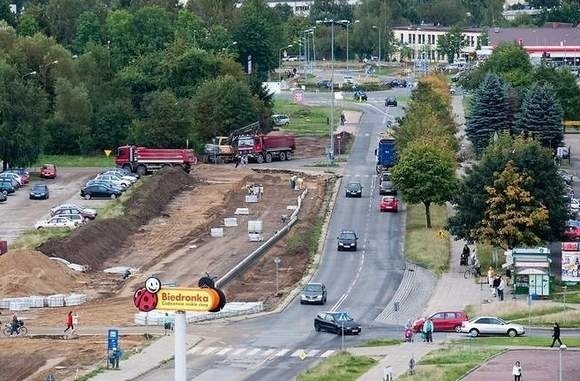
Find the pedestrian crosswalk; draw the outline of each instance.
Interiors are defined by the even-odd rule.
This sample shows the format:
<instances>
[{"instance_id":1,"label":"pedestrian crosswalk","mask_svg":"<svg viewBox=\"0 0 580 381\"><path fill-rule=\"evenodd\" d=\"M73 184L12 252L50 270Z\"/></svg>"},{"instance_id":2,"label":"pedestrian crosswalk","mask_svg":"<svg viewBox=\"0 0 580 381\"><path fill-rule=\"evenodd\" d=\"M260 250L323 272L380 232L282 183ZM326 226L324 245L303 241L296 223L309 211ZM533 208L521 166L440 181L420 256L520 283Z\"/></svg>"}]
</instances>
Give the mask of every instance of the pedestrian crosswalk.
<instances>
[{"instance_id":1,"label":"pedestrian crosswalk","mask_svg":"<svg viewBox=\"0 0 580 381\"><path fill-rule=\"evenodd\" d=\"M272 359L284 357L301 358L325 358L330 356L336 352L335 350L331 350L308 348L299 348L295 349L283 348L241 347L237 348L231 347L203 346L196 346L189 349L188 354L204 356L233 357L256 358L266 359L268 358Z\"/></svg>"}]
</instances>

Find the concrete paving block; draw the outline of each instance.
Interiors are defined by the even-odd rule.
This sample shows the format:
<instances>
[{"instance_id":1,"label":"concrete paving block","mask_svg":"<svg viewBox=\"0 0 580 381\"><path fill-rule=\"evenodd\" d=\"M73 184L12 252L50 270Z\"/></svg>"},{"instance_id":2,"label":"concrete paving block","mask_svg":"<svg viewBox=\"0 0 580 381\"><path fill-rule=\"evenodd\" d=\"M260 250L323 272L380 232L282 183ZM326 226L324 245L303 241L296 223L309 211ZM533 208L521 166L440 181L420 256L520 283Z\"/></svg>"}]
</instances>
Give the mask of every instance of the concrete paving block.
<instances>
[{"instance_id":1,"label":"concrete paving block","mask_svg":"<svg viewBox=\"0 0 580 381\"><path fill-rule=\"evenodd\" d=\"M211 236L214 237L223 237L224 232L223 228L211 228L210 233Z\"/></svg>"}]
</instances>

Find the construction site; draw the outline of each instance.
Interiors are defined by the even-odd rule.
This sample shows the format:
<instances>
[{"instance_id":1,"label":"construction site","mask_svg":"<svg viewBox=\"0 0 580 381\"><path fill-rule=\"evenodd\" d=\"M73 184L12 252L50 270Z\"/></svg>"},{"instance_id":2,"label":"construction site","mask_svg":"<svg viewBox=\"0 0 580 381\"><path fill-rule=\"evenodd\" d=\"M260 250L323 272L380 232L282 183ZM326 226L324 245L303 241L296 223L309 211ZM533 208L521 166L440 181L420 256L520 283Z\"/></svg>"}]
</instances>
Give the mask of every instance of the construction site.
<instances>
[{"instance_id":1,"label":"construction site","mask_svg":"<svg viewBox=\"0 0 580 381\"><path fill-rule=\"evenodd\" d=\"M123 212L113 218L100 218L75 230L66 237L49 239L34 250L28 249L11 250L0 257L0 298L46 297L50 295L84 295L83 303L36 308L2 309L1 324L8 324L14 311L28 328L28 336L3 338L0 348L0 380L43 380L49 373L58 379L73 379L105 361L107 327L135 327L134 334L122 337L125 357L139 350L150 339L136 323L137 310L133 304L133 294L149 276L157 276L166 286L195 287L199 278L207 274L218 279L222 277L286 225L297 208L297 220L290 230L223 286L228 302L262 302L262 310L269 310L295 287L308 269L317 246L322 224L335 179L330 175L254 169L222 165L200 164L188 174L178 169L165 169L143 179L140 187L123 201ZM63 334L65 315L73 309L79 320L75 335ZM89 268L86 272L74 271L53 257ZM275 272L274 257L283 264L278 270L279 293L274 292ZM257 221L260 227L253 232L247 229Z\"/></svg>"}]
</instances>

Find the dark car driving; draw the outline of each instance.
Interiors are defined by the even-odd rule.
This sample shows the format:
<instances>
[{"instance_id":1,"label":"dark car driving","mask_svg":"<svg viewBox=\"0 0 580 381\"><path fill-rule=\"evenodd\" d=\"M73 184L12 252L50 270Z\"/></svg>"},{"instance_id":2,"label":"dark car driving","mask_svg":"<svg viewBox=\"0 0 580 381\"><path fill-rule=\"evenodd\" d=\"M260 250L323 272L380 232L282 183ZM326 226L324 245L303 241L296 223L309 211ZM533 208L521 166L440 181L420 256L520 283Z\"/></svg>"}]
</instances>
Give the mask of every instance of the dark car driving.
<instances>
[{"instance_id":1,"label":"dark car driving","mask_svg":"<svg viewBox=\"0 0 580 381\"><path fill-rule=\"evenodd\" d=\"M385 101L385 106L388 107L390 106L397 107L398 103L395 97L387 97Z\"/></svg>"},{"instance_id":2,"label":"dark car driving","mask_svg":"<svg viewBox=\"0 0 580 381\"><path fill-rule=\"evenodd\" d=\"M46 184L35 184L32 188L29 193L29 198L32 199L41 199L45 200L49 199L49 190Z\"/></svg>"},{"instance_id":3,"label":"dark car driving","mask_svg":"<svg viewBox=\"0 0 580 381\"><path fill-rule=\"evenodd\" d=\"M382 195L396 195L397 191L394 186L392 182L393 181L382 181L379 188L379 194Z\"/></svg>"},{"instance_id":4,"label":"dark car driving","mask_svg":"<svg viewBox=\"0 0 580 381\"><path fill-rule=\"evenodd\" d=\"M347 230L343 230L337 238L338 242L337 247L338 251L347 250L357 251L357 243L358 237L354 231Z\"/></svg>"},{"instance_id":5,"label":"dark car driving","mask_svg":"<svg viewBox=\"0 0 580 381\"><path fill-rule=\"evenodd\" d=\"M122 192L118 190L114 189L103 184L99 184L95 185L90 185L85 187L81 189L81 197L86 199L97 198L110 198L114 199L121 196Z\"/></svg>"},{"instance_id":6,"label":"dark car driving","mask_svg":"<svg viewBox=\"0 0 580 381\"><path fill-rule=\"evenodd\" d=\"M314 321L314 327L317 332L324 331L335 333L339 335L349 335L347 334L358 335L361 333L361 326L351 317L345 312L325 312L317 315Z\"/></svg>"},{"instance_id":7,"label":"dark car driving","mask_svg":"<svg viewBox=\"0 0 580 381\"><path fill-rule=\"evenodd\" d=\"M403 87L401 88L407 87L407 81L403 79L395 79L390 82L390 86L393 88L398 87Z\"/></svg>"},{"instance_id":8,"label":"dark car driving","mask_svg":"<svg viewBox=\"0 0 580 381\"><path fill-rule=\"evenodd\" d=\"M359 101L367 101L368 99L366 92L365 92L361 90L356 90L358 91L355 91L353 96L354 100Z\"/></svg>"},{"instance_id":9,"label":"dark car driving","mask_svg":"<svg viewBox=\"0 0 580 381\"><path fill-rule=\"evenodd\" d=\"M346 187L345 189L346 197L362 197L362 189L363 189L360 183L349 183Z\"/></svg>"},{"instance_id":10,"label":"dark car driving","mask_svg":"<svg viewBox=\"0 0 580 381\"><path fill-rule=\"evenodd\" d=\"M316 304L325 304L327 300L327 293L326 286L322 283L308 283L303 289L301 293L300 299L300 303L303 304L315 303Z\"/></svg>"}]
</instances>

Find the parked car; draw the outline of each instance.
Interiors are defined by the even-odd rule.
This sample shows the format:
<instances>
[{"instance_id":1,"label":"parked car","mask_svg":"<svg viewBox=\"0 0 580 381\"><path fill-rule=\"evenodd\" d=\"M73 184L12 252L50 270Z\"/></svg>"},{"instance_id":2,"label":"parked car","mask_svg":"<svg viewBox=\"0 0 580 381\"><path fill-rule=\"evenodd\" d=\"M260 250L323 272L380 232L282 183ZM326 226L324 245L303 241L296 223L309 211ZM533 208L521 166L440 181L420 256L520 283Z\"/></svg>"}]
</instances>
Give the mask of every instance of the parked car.
<instances>
[{"instance_id":1,"label":"parked car","mask_svg":"<svg viewBox=\"0 0 580 381\"><path fill-rule=\"evenodd\" d=\"M566 226L576 226L580 227L580 220L569 220L566 222Z\"/></svg>"},{"instance_id":2,"label":"parked car","mask_svg":"<svg viewBox=\"0 0 580 381\"><path fill-rule=\"evenodd\" d=\"M128 188L132 183L130 181L124 180L117 176L113 174L107 174L103 175L99 175L94 179L97 180L103 181L105 182L109 182L124 188Z\"/></svg>"},{"instance_id":3,"label":"parked car","mask_svg":"<svg viewBox=\"0 0 580 381\"><path fill-rule=\"evenodd\" d=\"M355 101L360 101L358 100L367 101L368 99L366 92L359 90L358 90L354 92L353 97Z\"/></svg>"},{"instance_id":4,"label":"parked car","mask_svg":"<svg viewBox=\"0 0 580 381\"><path fill-rule=\"evenodd\" d=\"M44 164L41 168L40 173L40 177L43 178L49 179L53 179L57 177L57 169L56 165L52 164Z\"/></svg>"},{"instance_id":5,"label":"parked car","mask_svg":"<svg viewBox=\"0 0 580 381\"><path fill-rule=\"evenodd\" d=\"M53 228L63 228L74 229L78 226L74 222L67 218L58 216L56 217L52 217L46 220L42 220L36 223L35 226L36 229Z\"/></svg>"},{"instance_id":6,"label":"parked car","mask_svg":"<svg viewBox=\"0 0 580 381\"><path fill-rule=\"evenodd\" d=\"M16 181L20 187L21 186L24 185L24 181L21 176L16 173L12 172L4 172L0 173L0 178L10 178Z\"/></svg>"},{"instance_id":7,"label":"parked car","mask_svg":"<svg viewBox=\"0 0 580 381\"><path fill-rule=\"evenodd\" d=\"M459 332L461 328L464 321L468 321L468 317L465 311L447 311L445 312L438 312L434 313L428 317L433 323L434 331L438 332L445 331L454 331ZM413 324L413 328L414 332L420 332L426 319L422 318L417 320Z\"/></svg>"},{"instance_id":8,"label":"parked car","mask_svg":"<svg viewBox=\"0 0 580 381\"><path fill-rule=\"evenodd\" d=\"M16 190L20 189L21 186L19 182L15 179L11 177L0 177L0 182L4 182L7 183Z\"/></svg>"},{"instance_id":9,"label":"parked car","mask_svg":"<svg viewBox=\"0 0 580 381\"><path fill-rule=\"evenodd\" d=\"M558 173L563 180L567 185L571 185L572 184L574 179L572 175L567 172L566 170L561 169L557 171L559 172Z\"/></svg>"},{"instance_id":10,"label":"parked car","mask_svg":"<svg viewBox=\"0 0 580 381\"><path fill-rule=\"evenodd\" d=\"M81 189L80 196L88 200L92 198L110 198L115 199L121 196L122 192L114 189L103 184L96 184L90 185L85 187Z\"/></svg>"},{"instance_id":11,"label":"parked car","mask_svg":"<svg viewBox=\"0 0 580 381\"><path fill-rule=\"evenodd\" d=\"M0 202L3 202L7 201L7 197L8 193L5 191L0 191Z\"/></svg>"},{"instance_id":12,"label":"parked car","mask_svg":"<svg viewBox=\"0 0 580 381\"><path fill-rule=\"evenodd\" d=\"M100 175L113 175L118 177L123 180L130 182L131 184L135 183L138 179L138 177L136 176L129 175L122 171L121 170L117 171L111 170L109 170L101 173Z\"/></svg>"},{"instance_id":13,"label":"parked car","mask_svg":"<svg viewBox=\"0 0 580 381\"><path fill-rule=\"evenodd\" d=\"M85 185L85 186L100 185L110 188L111 188L116 191L123 192L128 189L117 184L110 182L103 181L99 179L92 179L94 180L89 180Z\"/></svg>"},{"instance_id":14,"label":"parked car","mask_svg":"<svg viewBox=\"0 0 580 381\"><path fill-rule=\"evenodd\" d=\"M572 197L568 205L569 209L573 212L577 212L580 211L580 200L573 198Z\"/></svg>"},{"instance_id":15,"label":"parked car","mask_svg":"<svg viewBox=\"0 0 580 381\"><path fill-rule=\"evenodd\" d=\"M380 172L379 183L382 183L384 181L391 181L391 173L386 171Z\"/></svg>"},{"instance_id":16,"label":"parked car","mask_svg":"<svg viewBox=\"0 0 580 381\"><path fill-rule=\"evenodd\" d=\"M387 97L385 100L385 106L388 107L392 106L393 107L397 107L398 105L398 103L395 97Z\"/></svg>"},{"instance_id":17,"label":"parked car","mask_svg":"<svg viewBox=\"0 0 580 381\"><path fill-rule=\"evenodd\" d=\"M0 181L0 192L6 192L7 194L11 194L15 192L17 188L12 184L12 181L1 181L1 178Z\"/></svg>"},{"instance_id":18,"label":"parked car","mask_svg":"<svg viewBox=\"0 0 580 381\"><path fill-rule=\"evenodd\" d=\"M394 212L398 212L398 200L393 196L384 196L383 198L382 196L379 206L380 212L385 212L389 211Z\"/></svg>"},{"instance_id":19,"label":"parked car","mask_svg":"<svg viewBox=\"0 0 580 381\"><path fill-rule=\"evenodd\" d=\"M350 230L342 230L337 238L338 242L337 247L338 251L347 250L357 251L357 242L358 238L355 232Z\"/></svg>"},{"instance_id":20,"label":"parked car","mask_svg":"<svg viewBox=\"0 0 580 381\"><path fill-rule=\"evenodd\" d=\"M22 184L28 184L30 181L30 175L28 171L24 168L12 168L4 172L9 172L18 174L21 178L22 180Z\"/></svg>"},{"instance_id":21,"label":"parked car","mask_svg":"<svg viewBox=\"0 0 580 381\"><path fill-rule=\"evenodd\" d=\"M313 303L320 304L325 304L327 300L327 291L326 286L322 283L308 283L303 289L301 293L300 300L301 304Z\"/></svg>"},{"instance_id":22,"label":"parked car","mask_svg":"<svg viewBox=\"0 0 580 381\"><path fill-rule=\"evenodd\" d=\"M580 242L580 226L574 226L568 225L570 226L566 226L563 236L564 240L569 241L573 241Z\"/></svg>"},{"instance_id":23,"label":"parked car","mask_svg":"<svg viewBox=\"0 0 580 381\"><path fill-rule=\"evenodd\" d=\"M85 219L81 214L77 213L71 213L67 214L59 214L54 217L60 217L68 219L74 223L76 227L80 226L81 224L85 223Z\"/></svg>"},{"instance_id":24,"label":"parked car","mask_svg":"<svg viewBox=\"0 0 580 381\"><path fill-rule=\"evenodd\" d=\"M318 87L330 89L332 86L332 81L328 80L321 80L323 81L319 81L317 84Z\"/></svg>"},{"instance_id":25,"label":"parked car","mask_svg":"<svg viewBox=\"0 0 580 381\"><path fill-rule=\"evenodd\" d=\"M394 186L392 182L393 181L387 180L389 181L383 181L380 183L379 190L379 194L382 195L393 195L393 196L397 194L397 191Z\"/></svg>"},{"instance_id":26,"label":"parked car","mask_svg":"<svg viewBox=\"0 0 580 381\"><path fill-rule=\"evenodd\" d=\"M50 193L47 185L43 184L35 184L32 188L29 193L29 199L41 199L45 200L49 199Z\"/></svg>"},{"instance_id":27,"label":"parked car","mask_svg":"<svg viewBox=\"0 0 580 381\"><path fill-rule=\"evenodd\" d=\"M361 333L361 326L351 317L345 312L327 312L318 314L314 320L314 327L317 332L324 331L335 333L339 335L349 335L347 334L358 335Z\"/></svg>"},{"instance_id":28,"label":"parked car","mask_svg":"<svg viewBox=\"0 0 580 381\"><path fill-rule=\"evenodd\" d=\"M272 121L274 126L285 126L289 124L290 120L288 116L283 114L277 114L272 116Z\"/></svg>"},{"instance_id":29,"label":"parked car","mask_svg":"<svg viewBox=\"0 0 580 381\"><path fill-rule=\"evenodd\" d=\"M525 329L522 325L510 323L505 321L500 318L491 316L481 316L483 317L478 317L471 320L462 322L460 332L469 334L474 337L481 335L506 335L513 337L525 334Z\"/></svg>"},{"instance_id":30,"label":"parked car","mask_svg":"<svg viewBox=\"0 0 580 381\"><path fill-rule=\"evenodd\" d=\"M80 206L75 204L63 204L58 206L51 209L49 214L52 216L59 214L73 214L76 212L80 214L87 219L94 219L98 214L97 210Z\"/></svg>"},{"instance_id":31,"label":"parked car","mask_svg":"<svg viewBox=\"0 0 580 381\"><path fill-rule=\"evenodd\" d=\"M392 88L397 87L403 87L401 88L407 87L407 81L403 79L393 79L389 83Z\"/></svg>"},{"instance_id":32,"label":"parked car","mask_svg":"<svg viewBox=\"0 0 580 381\"><path fill-rule=\"evenodd\" d=\"M345 196L348 197L356 197L361 198L362 196L362 190L363 188L361 184L357 182L352 182L354 183L349 183L345 188Z\"/></svg>"}]
</instances>

